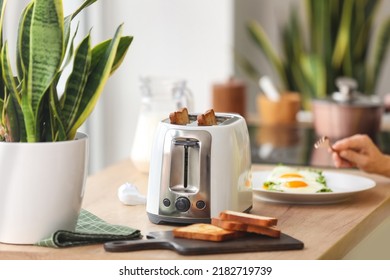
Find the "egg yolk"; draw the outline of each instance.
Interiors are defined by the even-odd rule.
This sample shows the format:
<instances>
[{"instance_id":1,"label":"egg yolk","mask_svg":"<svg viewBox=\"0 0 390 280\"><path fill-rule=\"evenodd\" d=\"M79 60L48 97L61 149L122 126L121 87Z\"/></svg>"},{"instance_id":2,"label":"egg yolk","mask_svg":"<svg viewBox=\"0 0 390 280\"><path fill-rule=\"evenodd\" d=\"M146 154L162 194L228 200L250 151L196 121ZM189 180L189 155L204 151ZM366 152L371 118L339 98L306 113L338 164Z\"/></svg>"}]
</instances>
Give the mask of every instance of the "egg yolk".
<instances>
[{"instance_id":1,"label":"egg yolk","mask_svg":"<svg viewBox=\"0 0 390 280\"><path fill-rule=\"evenodd\" d=\"M286 182L286 186L290 188L296 188L307 187L308 185L308 184L302 181L288 181L290 182Z\"/></svg>"},{"instance_id":2,"label":"egg yolk","mask_svg":"<svg viewBox=\"0 0 390 280\"><path fill-rule=\"evenodd\" d=\"M288 181L290 182L286 182L286 186L290 188L298 188L307 187L308 185L308 184L302 181ZM280 178L303 178L303 176L299 174L295 173L287 173L282 175L281 174Z\"/></svg>"}]
</instances>

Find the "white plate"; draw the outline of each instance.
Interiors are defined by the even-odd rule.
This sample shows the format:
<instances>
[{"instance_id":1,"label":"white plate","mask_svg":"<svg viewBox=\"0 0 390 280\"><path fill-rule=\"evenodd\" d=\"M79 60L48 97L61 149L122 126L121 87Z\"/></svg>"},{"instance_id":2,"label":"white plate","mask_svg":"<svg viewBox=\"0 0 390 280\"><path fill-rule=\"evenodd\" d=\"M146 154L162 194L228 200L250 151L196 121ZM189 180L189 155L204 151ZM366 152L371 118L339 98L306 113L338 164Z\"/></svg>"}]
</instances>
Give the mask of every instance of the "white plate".
<instances>
[{"instance_id":1,"label":"white plate","mask_svg":"<svg viewBox=\"0 0 390 280\"><path fill-rule=\"evenodd\" d=\"M375 181L365 177L341 173L324 171L323 174L326 179L328 187L332 189L333 192L309 194L291 193L269 191L262 188L264 182L270 173L270 171L261 171L257 172L253 172L252 176L253 194L253 198L266 201L282 203L309 204L322 204L342 202L350 198L355 194L372 188L376 185Z\"/></svg>"}]
</instances>

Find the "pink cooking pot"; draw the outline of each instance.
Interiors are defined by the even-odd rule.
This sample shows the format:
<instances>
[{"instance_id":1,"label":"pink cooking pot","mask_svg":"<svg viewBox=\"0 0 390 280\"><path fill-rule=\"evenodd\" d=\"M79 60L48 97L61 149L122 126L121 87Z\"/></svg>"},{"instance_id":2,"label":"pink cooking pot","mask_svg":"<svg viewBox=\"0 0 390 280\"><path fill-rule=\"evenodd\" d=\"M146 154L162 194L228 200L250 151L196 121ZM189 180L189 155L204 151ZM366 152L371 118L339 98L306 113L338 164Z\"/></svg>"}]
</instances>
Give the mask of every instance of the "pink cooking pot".
<instances>
[{"instance_id":1,"label":"pink cooking pot","mask_svg":"<svg viewBox=\"0 0 390 280\"><path fill-rule=\"evenodd\" d=\"M384 111L384 104L378 96L365 96L356 91L357 85L356 81L350 78L343 77L336 80L339 91L334 93L332 96L324 99L316 99L312 100L313 121L315 131L318 136L327 136L333 139L338 139L350 136L356 134L367 134L374 139L380 128L382 116Z\"/></svg>"}]
</instances>

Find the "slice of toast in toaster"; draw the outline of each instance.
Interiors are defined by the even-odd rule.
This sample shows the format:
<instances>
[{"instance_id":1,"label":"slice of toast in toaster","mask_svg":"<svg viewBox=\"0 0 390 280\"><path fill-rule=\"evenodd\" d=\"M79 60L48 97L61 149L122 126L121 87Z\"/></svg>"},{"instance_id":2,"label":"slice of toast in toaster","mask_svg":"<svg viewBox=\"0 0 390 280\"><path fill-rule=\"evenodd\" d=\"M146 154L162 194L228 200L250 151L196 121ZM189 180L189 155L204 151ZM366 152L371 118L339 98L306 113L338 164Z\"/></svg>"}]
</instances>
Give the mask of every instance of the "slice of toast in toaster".
<instances>
[{"instance_id":1,"label":"slice of toast in toaster","mask_svg":"<svg viewBox=\"0 0 390 280\"><path fill-rule=\"evenodd\" d=\"M212 218L212 224L227 230L231 230L242 231L246 232L259 234L267 236L274 238L280 238L281 232L280 230L272 226L273 227L268 227L258 226L247 224L235 221L223 220L219 218Z\"/></svg>"},{"instance_id":2,"label":"slice of toast in toaster","mask_svg":"<svg viewBox=\"0 0 390 280\"><path fill-rule=\"evenodd\" d=\"M189 123L190 122L187 108L184 107L177 111L170 113L169 117L171 125L172 124L185 125Z\"/></svg>"},{"instance_id":3,"label":"slice of toast in toaster","mask_svg":"<svg viewBox=\"0 0 390 280\"><path fill-rule=\"evenodd\" d=\"M274 226L277 224L277 219L273 217L269 217L261 216L253 214L238 212L229 210L225 210L220 213L219 218L222 220L226 220L239 222L250 225L267 227Z\"/></svg>"},{"instance_id":4,"label":"slice of toast in toaster","mask_svg":"<svg viewBox=\"0 0 390 280\"><path fill-rule=\"evenodd\" d=\"M174 237L180 238L193 239L211 241L222 241L236 238L242 236L243 234L242 232L227 230L223 229L220 227L214 225L201 223L196 223L198 224L194 224L178 228L173 229L173 233Z\"/></svg>"},{"instance_id":5,"label":"slice of toast in toaster","mask_svg":"<svg viewBox=\"0 0 390 280\"><path fill-rule=\"evenodd\" d=\"M197 117L197 121L199 126L208 126L217 125L217 122L214 110L213 109L209 109L203 114L198 115Z\"/></svg>"}]
</instances>

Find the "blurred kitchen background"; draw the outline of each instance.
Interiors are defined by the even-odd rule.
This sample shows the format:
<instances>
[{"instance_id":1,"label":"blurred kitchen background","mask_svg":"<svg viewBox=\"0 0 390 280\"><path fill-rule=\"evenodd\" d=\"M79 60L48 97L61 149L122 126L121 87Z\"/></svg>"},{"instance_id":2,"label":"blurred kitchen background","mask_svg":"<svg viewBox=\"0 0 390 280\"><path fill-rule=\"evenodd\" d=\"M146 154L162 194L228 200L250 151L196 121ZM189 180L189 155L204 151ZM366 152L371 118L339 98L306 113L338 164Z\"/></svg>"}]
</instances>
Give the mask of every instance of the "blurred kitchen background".
<instances>
[{"instance_id":1,"label":"blurred kitchen background","mask_svg":"<svg viewBox=\"0 0 390 280\"><path fill-rule=\"evenodd\" d=\"M255 19L263 26L273 43L278 44L278 28L288 18L291 5L298 5L300 13L304 13L303 0L212 0L100 0L79 16L82 23L79 33L80 37L84 36L92 25L92 37L96 42L111 37L119 24L124 23L124 34L134 36L134 40L121 67L109 80L103 94L92 116L83 128L90 135L91 147L90 173L94 173L111 164L130 157L141 102L140 87L140 78L147 76L177 77L185 79L193 94L195 112L203 112L212 107L211 96L213 83L228 81L229 76L239 78L247 85L246 101L248 116L256 115L255 98L259 91L258 86L237 66L234 56L235 52L243 54L264 74L269 75L272 79L277 80L276 74L251 40L245 27L248 20ZM8 1L8 9L13 11L14 17L10 11L6 20L6 32L18 27L15 19L19 18L20 9L25 6L26 0L20 1ZM377 95L383 95L390 92L390 73L390 57L386 57L386 61L377 88ZM390 15L390 0L384 0L375 20L380 21ZM77 0L63 0L66 11L74 10L83 1ZM12 39L11 33L4 36Z\"/></svg>"}]
</instances>

